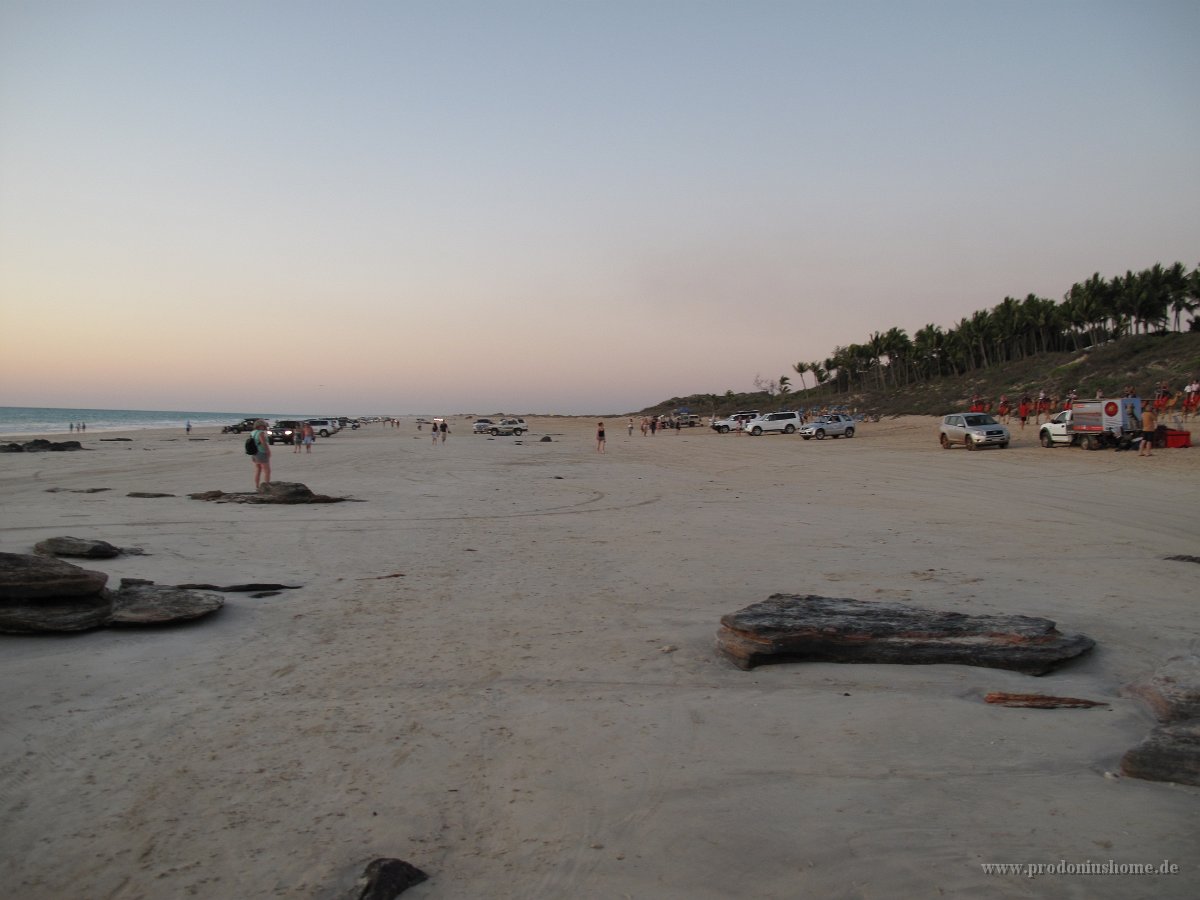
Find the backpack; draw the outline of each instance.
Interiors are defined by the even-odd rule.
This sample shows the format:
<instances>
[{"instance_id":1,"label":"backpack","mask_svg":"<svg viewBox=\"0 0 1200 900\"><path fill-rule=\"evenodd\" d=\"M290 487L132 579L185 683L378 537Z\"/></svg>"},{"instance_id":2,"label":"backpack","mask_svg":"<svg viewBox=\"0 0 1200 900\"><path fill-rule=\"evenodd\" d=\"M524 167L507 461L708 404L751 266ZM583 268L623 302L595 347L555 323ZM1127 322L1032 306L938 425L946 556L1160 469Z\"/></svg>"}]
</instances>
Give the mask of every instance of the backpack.
<instances>
[{"instance_id":1,"label":"backpack","mask_svg":"<svg viewBox=\"0 0 1200 900\"><path fill-rule=\"evenodd\" d=\"M246 455L255 456L259 453L258 444L254 434L246 439L244 447Z\"/></svg>"}]
</instances>

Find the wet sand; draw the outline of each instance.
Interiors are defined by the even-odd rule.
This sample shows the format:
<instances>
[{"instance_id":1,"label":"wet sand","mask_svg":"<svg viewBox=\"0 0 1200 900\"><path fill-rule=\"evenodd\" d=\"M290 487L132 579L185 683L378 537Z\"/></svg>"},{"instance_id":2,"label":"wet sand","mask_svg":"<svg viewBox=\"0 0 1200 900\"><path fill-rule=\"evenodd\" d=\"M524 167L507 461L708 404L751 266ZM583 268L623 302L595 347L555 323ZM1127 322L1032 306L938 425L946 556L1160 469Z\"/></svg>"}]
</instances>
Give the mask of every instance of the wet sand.
<instances>
[{"instance_id":1,"label":"wet sand","mask_svg":"<svg viewBox=\"0 0 1200 900\"><path fill-rule=\"evenodd\" d=\"M852 441L718 435L701 428L645 438L608 419L608 453L594 452L594 419L535 419L523 440L474 436L460 417L445 445L431 446L427 432L375 425L320 441L310 456L275 445L274 478L364 502L289 508L187 500L187 492L251 490L252 472L237 435L128 432L129 443L82 437L91 452L0 455L0 551L27 552L43 537L73 535L144 548L148 555L82 563L88 568L165 583L273 581L303 585L270 598L230 594L222 612L188 627L0 639L0 884L19 898L336 897L374 856L406 858L432 876L405 898L1167 897L1194 897L1200 888L1200 789L1111 777L1124 753L1153 727L1148 714L1119 690L1172 655L1195 649L1199 566L1162 557L1200 553L1199 448L1137 454L1039 448L1030 428L1006 451L940 450L933 418L866 424ZM793 664L739 671L713 652L719 617L777 591L899 601L961 612L1042 615L1098 641L1089 656L1045 678L971 667ZM1178 863L1178 875L987 875L981 863L1053 863ZM1107 701L1100 709L1020 710L984 705L988 691L1041 692ZM174 498L130 499L128 491L173 492Z\"/></svg>"}]
</instances>

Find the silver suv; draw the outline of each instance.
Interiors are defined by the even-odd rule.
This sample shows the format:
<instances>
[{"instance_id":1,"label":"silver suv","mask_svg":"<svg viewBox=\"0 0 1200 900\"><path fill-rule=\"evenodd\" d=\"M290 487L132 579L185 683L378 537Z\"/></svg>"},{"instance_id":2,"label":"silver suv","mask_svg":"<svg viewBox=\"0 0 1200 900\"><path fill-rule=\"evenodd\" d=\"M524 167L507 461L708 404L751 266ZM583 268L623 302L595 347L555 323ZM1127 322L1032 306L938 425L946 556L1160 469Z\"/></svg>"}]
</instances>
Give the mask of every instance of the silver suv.
<instances>
[{"instance_id":1,"label":"silver suv","mask_svg":"<svg viewBox=\"0 0 1200 900\"><path fill-rule=\"evenodd\" d=\"M744 427L752 436L759 436L765 433L780 433L793 434L803 423L800 413L791 411L778 412L763 414L746 422Z\"/></svg>"},{"instance_id":2,"label":"silver suv","mask_svg":"<svg viewBox=\"0 0 1200 900\"><path fill-rule=\"evenodd\" d=\"M851 438L855 435L854 420L848 415L834 413L820 417L802 427L799 433L804 440L808 440L814 437L818 440L823 440L826 436Z\"/></svg>"},{"instance_id":3,"label":"silver suv","mask_svg":"<svg viewBox=\"0 0 1200 900\"><path fill-rule=\"evenodd\" d=\"M1003 449L1009 446L1010 434L1007 428L995 420L991 415L983 413L966 413L945 415L939 427L939 442L943 448L948 449L955 443L963 443L968 450L976 450L983 446L993 445Z\"/></svg>"}]
</instances>

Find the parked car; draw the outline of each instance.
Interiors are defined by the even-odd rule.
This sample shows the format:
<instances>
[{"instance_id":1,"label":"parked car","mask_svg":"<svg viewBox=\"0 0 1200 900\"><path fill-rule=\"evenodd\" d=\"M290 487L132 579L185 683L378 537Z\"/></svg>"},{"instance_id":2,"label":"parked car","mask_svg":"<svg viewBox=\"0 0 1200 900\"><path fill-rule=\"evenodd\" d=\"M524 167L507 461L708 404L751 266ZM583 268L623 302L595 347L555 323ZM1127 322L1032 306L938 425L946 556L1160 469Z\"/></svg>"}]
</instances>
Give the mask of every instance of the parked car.
<instances>
[{"instance_id":1,"label":"parked car","mask_svg":"<svg viewBox=\"0 0 1200 900\"><path fill-rule=\"evenodd\" d=\"M682 414L676 417L679 427L694 427L701 424L701 417L697 414Z\"/></svg>"},{"instance_id":2,"label":"parked car","mask_svg":"<svg viewBox=\"0 0 1200 900\"><path fill-rule=\"evenodd\" d=\"M489 434L491 427L495 424L490 418L480 418L475 421L473 427L473 432L476 434Z\"/></svg>"},{"instance_id":3,"label":"parked car","mask_svg":"<svg viewBox=\"0 0 1200 900\"><path fill-rule=\"evenodd\" d=\"M791 411L778 412L763 414L746 422L744 427L751 435L759 436L765 433L780 433L793 434L803 424L801 415L797 412Z\"/></svg>"},{"instance_id":4,"label":"parked car","mask_svg":"<svg viewBox=\"0 0 1200 900\"><path fill-rule=\"evenodd\" d=\"M340 429L337 420L325 418L316 418L306 420L308 424L312 426L316 434L323 438L326 438L337 433Z\"/></svg>"},{"instance_id":5,"label":"parked car","mask_svg":"<svg viewBox=\"0 0 1200 900\"><path fill-rule=\"evenodd\" d=\"M506 418L494 424L490 427L489 432L492 436L509 435L520 436L527 430L523 419L515 418Z\"/></svg>"},{"instance_id":6,"label":"parked car","mask_svg":"<svg viewBox=\"0 0 1200 900\"><path fill-rule=\"evenodd\" d=\"M223 427L222 433L233 433L237 434L246 431L253 431L258 417L249 417L233 425Z\"/></svg>"},{"instance_id":7,"label":"parked car","mask_svg":"<svg viewBox=\"0 0 1200 900\"><path fill-rule=\"evenodd\" d=\"M985 446L997 446L1004 449L1009 446L1010 434L1007 428L995 420L989 413L958 413L944 416L939 427L939 442L943 448L948 449L955 444L960 443L964 444L968 450L975 450Z\"/></svg>"},{"instance_id":8,"label":"parked car","mask_svg":"<svg viewBox=\"0 0 1200 900\"><path fill-rule=\"evenodd\" d=\"M296 420L278 420L269 428L267 433L268 443L272 445L277 442L292 444L300 438L298 433L301 423Z\"/></svg>"},{"instance_id":9,"label":"parked car","mask_svg":"<svg viewBox=\"0 0 1200 900\"><path fill-rule=\"evenodd\" d=\"M712 423L711 428L719 433L723 434L727 433L731 430L737 430L744 426L745 421L756 418L761 414L756 410L736 412L732 415L723 419L718 420Z\"/></svg>"},{"instance_id":10,"label":"parked car","mask_svg":"<svg viewBox=\"0 0 1200 900\"><path fill-rule=\"evenodd\" d=\"M799 429L800 436L805 440L815 439L822 440L827 436L852 438L855 433L854 420L848 415L835 413L819 417L812 422L804 425Z\"/></svg>"}]
</instances>

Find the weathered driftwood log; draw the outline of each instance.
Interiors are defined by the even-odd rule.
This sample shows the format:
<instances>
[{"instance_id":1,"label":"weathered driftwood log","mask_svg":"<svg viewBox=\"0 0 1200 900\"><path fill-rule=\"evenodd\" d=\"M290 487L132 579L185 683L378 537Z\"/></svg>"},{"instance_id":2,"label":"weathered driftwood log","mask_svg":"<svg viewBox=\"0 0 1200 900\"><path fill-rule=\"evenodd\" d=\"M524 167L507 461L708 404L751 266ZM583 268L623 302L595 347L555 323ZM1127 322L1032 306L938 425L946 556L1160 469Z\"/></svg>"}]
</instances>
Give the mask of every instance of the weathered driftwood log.
<instances>
[{"instance_id":1,"label":"weathered driftwood log","mask_svg":"<svg viewBox=\"0 0 1200 900\"><path fill-rule=\"evenodd\" d=\"M1052 620L1022 616L979 616L923 609L900 604L827 597L776 594L763 601L722 617L717 639L720 651L740 668L749 669L761 663L799 661L918 664L950 663L999 668L1039 675L1091 649L1095 642L1081 634L1060 634Z\"/></svg>"},{"instance_id":2,"label":"weathered driftwood log","mask_svg":"<svg viewBox=\"0 0 1200 900\"><path fill-rule=\"evenodd\" d=\"M1170 658L1151 675L1124 687L1123 694L1140 700L1145 703L1160 722L1168 723L1190 719L1200 719L1200 655L1192 654Z\"/></svg>"},{"instance_id":3,"label":"weathered driftwood log","mask_svg":"<svg viewBox=\"0 0 1200 900\"><path fill-rule=\"evenodd\" d=\"M39 555L59 557L104 558L116 557L122 552L120 548L102 540L94 539L83 539L67 536L49 538L35 544L34 551Z\"/></svg>"},{"instance_id":4,"label":"weathered driftwood log","mask_svg":"<svg viewBox=\"0 0 1200 900\"><path fill-rule=\"evenodd\" d=\"M392 900L411 887L427 880L428 875L415 866L405 861L392 858L380 858L369 863L355 885L346 896L347 900Z\"/></svg>"},{"instance_id":5,"label":"weathered driftwood log","mask_svg":"<svg viewBox=\"0 0 1200 900\"><path fill-rule=\"evenodd\" d=\"M1128 751L1121 760L1121 771L1125 775L1142 779L1200 786L1200 718L1157 727L1136 747Z\"/></svg>"},{"instance_id":6,"label":"weathered driftwood log","mask_svg":"<svg viewBox=\"0 0 1200 900\"><path fill-rule=\"evenodd\" d=\"M1060 708L1088 708L1108 706L1105 702L1076 698L1024 693L990 692L984 698L986 703L1008 707L1023 708L1055 709Z\"/></svg>"}]
</instances>

